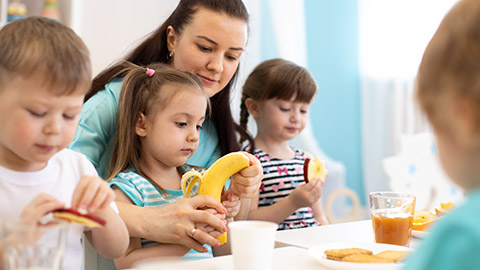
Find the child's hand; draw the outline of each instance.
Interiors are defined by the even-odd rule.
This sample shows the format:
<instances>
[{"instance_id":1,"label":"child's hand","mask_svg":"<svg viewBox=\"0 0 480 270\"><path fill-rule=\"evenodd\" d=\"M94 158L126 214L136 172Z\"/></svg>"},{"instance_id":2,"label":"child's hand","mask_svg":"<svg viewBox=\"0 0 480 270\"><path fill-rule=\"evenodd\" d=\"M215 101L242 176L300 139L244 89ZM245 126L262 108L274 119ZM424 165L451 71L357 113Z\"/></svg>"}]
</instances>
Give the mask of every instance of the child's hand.
<instances>
[{"instance_id":1,"label":"child's hand","mask_svg":"<svg viewBox=\"0 0 480 270\"><path fill-rule=\"evenodd\" d=\"M227 209L226 218L234 218L238 214L240 210L241 202L239 196L235 195L231 190L226 190L222 195L222 205Z\"/></svg>"},{"instance_id":2,"label":"child's hand","mask_svg":"<svg viewBox=\"0 0 480 270\"><path fill-rule=\"evenodd\" d=\"M220 232L218 231L214 228L210 226L206 223L195 223L195 228L203 231L209 234L213 237L217 237L222 234L225 232ZM203 210L212 214L225 222L225 214L221 214L219 213L214 209L209 208L207 209ZM217 246L221 245L220 244L219 240L218 242L217 240Z\"/></svg>"},{"instance_id":3,"label":"child's hand","mask_svg":"<svg viewBox=\"0 0 480 270\"><path fill-rule=\"evenodd\" d=\"M90 176L83 176L79 182L74 192L72 200L72 208L77 209L81 211L96 212L94 211L105 209L115 198L115 194L113 190L109 186L107 182L98 177Z\"/></svg>"},{"instance_id":4,"label":"child's hand","mask_svg":"<svg viewBox=\"0 0 480 270\"><path fill-rule=\"evenodd\" d=\"M324 182L319 179L315 179L308 183L299 185L292 193L288 196L296 207L297 209L301 207L311 206L320 199L322 194Z\"/></svg>"},{"instance_id":5,"label":"child's hand","mask_svg":"<svg viewBox=\"0 0 480 270\"><path fill-rule=\"evenodd\" d=\"M32 200L24 209L21 214L21 222L29 226L42 226L41 221L42 217L56 209L65 207L63 206L65 205L52 196L47 194L41 193ZM50 223L44 224L49 225Z\"/></svg>"}]
</instances>

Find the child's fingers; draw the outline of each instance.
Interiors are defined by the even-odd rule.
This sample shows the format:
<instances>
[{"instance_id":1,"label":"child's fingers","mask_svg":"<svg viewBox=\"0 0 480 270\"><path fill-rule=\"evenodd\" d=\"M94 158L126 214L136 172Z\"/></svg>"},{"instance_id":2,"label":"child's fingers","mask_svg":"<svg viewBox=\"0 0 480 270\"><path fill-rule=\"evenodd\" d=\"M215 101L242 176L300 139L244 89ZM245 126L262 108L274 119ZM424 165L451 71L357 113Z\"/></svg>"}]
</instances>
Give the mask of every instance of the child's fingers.
<instances>
[{"instance_id":1,"label":"child's fingers","mask_svg":"<svg viewBox=\"0 0 480 270\"><path fill-rule=\"evenodd\" d=\"M95 193L93 199L90 204L89 206L88 204L88 211L90 212L94 212L99 209L104 209L108 203L109 204L113 199L114 197L114 191L108 187L107 183L102 183L99 187L96 194Z\"/></svg>"},{"instance_id":2,"label":"child's fingers","mask_svg":"<svg viewBox=\"0 0 480 270\"><path fill-rule=\"evenodd\" d=\"M100 186L101 182L97 181L94 181L95 177L83 177L80 181L77 187L74 192L74 195L72 201L72 207L82 210L86 211L92 201L94 197L97 193Z\"/></svg>"},{"instance_id":3,"label":"child's fingers","mask_svg":"<svg viewBox=\"0 0 480 270\"><path fill-rule=\"evenodd\" d=\"M106 197L102 204L99 205L97 209L105 209L107 207L115 200L116 196L114 191L109 187L107 188L112 191L110 192L108 192Z\"/></svg>"}]
</instances>

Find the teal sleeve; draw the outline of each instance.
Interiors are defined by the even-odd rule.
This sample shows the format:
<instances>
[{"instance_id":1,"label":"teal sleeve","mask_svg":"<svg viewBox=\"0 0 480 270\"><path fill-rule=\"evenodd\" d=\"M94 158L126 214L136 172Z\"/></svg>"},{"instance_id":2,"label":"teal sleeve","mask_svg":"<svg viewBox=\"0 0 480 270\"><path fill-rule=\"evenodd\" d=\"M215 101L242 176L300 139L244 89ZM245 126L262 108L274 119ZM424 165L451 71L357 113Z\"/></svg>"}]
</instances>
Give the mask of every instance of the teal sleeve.
<instances>
[{"instance_id":1,"label":"teal sleeve","mask_svg":"<svg viewBox=\"0 0 480 270\"><path fill-rule=\"evenodd\" d=\"M407 259L403 268L407 270L433 269L437 270L458 269L480 269L480 256L478 255L480 248L480 214L480 193L477 193L463 206L449 213L435 224L429 234L412 253Z\"/></svg>"},{"instance_id":2,"label":"teal sleeve","mask_svg":"<svg viewBox=\"0 0 480 270\"><path fill-rule=\"evenodd\" d=\"M109 186L113 188L115 186L119 188L126 195L130 198L135 205L144 207L144 203L140 192L135 185L127 180L118 177L114 178L108 182Z\"/></svg>"},{"instance_id":3,"label":"teal sleeve","mask_svg":"<svg viewBox=\"0 0 480 270\"><path fill-rule=\"evenodd\" d=\"M99 92L88 100L83 106L77 130L74 138L68 148L84 154L94 165L100 176L106 178L106 163L111 155L110 142L113 137L115 132L118 112L118 103L120 95L121 85L121 80L116 80L106 85L105 89Z\"/></svg>"}]
</instances>

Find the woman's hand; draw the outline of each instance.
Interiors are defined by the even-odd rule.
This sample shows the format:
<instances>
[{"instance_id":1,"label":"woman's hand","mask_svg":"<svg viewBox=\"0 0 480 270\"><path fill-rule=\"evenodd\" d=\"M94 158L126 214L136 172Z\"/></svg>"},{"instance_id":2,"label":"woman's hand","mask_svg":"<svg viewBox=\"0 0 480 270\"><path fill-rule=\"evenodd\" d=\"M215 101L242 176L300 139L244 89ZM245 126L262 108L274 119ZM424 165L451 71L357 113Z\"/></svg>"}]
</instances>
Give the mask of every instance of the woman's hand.
<instances>
[{"instance_id":1,"label":"woman's hand","mask_svg":"<svg viewBox=\"0 0 480 270\"><path fill-rule=\"evenodd\" d=\"M231 186L230 190L234 193L241 198L252 198L256 196L259 188L261 184L261 180L263 179L263 169L261 165L259 160L249 153L247 152L242 152L249 157L250 163L251 165L235 174L231 178Z\"/></svg>"},{"instance_id":2,"label":"woman's hand","mask_svg":"<svg viewBox=\"0 0 480 270\"><path fill-rule=\"evenodd\" d=\"M214 237L226 231L225 221L216 214L224 215L228 211L218 201L211 197L206 195L199 195L192 198L182 199L173 204L154 209L135 206L127 203L117 201L121 216L125 222L129 231L131 237L140 237L163 243L180 244L200 252L205 252L203 245L204 243L215 247L219 241ZM201 229L201 224L207 224L215 230L206 232ZM204 211L203 208L211 208L215 211Z\"/></svg>"}]
</instances>

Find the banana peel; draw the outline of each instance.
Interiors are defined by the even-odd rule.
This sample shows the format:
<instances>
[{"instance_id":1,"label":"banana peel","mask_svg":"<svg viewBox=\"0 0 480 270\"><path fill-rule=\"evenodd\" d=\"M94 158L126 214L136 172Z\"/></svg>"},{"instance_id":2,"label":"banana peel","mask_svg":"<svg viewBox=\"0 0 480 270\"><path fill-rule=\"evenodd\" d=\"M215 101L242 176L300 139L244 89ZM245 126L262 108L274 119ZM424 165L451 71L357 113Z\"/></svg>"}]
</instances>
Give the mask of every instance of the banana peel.
<instances>
[{"instance_id":1,"label":"banana peel","mask_svg":"<svg viewBox=\"0 0 480 270\"><path fill-rule=\"evenodd\" d=\"M241 152L234 152L223 156L210 166L210 168L203 172L199 172L192 169L184 174L183 174L181 182L182 190L186 198L189 198L194 185L199 181L198 195L208 195L219 201L220 201L223 188L227 180L234 174L241 170L250 166L250 161L247 155L246 155ZM227 234L224 233L217 237L221 245L227 242Z\"/></svg>"}]
</instances>

